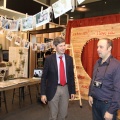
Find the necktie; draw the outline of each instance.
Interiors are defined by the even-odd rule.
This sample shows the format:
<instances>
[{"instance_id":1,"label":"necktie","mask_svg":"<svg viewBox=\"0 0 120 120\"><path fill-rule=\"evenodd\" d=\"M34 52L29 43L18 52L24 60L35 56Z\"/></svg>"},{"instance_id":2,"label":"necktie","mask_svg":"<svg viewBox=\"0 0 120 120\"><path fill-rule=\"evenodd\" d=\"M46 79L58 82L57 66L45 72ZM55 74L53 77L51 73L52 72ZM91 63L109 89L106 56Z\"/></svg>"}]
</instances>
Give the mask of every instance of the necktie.
<instances>
[{"instance_id":1,"label":"necktie","mask_svg":"<svg viewBox=\"0 0 120 120\"><path fill-rule=\"evenodd\" d=\"M60 83L63 87L66 83L65 74L64 63L62 59L62 56L58 57L60 58L60 67L59 65L60 71L59 69L60 75Z\"/></svg>"}]
</instances>

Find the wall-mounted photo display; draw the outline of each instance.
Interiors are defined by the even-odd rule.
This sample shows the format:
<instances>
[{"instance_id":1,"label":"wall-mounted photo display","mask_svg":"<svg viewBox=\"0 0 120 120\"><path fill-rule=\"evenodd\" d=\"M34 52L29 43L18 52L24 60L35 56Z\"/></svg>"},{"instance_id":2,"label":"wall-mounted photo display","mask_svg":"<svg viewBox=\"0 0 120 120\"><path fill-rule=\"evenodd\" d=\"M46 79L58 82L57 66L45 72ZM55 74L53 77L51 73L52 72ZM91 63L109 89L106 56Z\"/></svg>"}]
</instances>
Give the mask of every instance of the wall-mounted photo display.
<instances>
[{"instance_id":1,"label":"wall-mounted photo display","mask_svg":"<svg viewBox=\"0 0 120 120\"><path fill-rule=\"evenodd\" d=\"M10 41L12 41L13 37L13 35L11 31L8 31L6 35L6 38Z\"/></svg>"},{"instance_id":2,"label":"wall-mounted photo display","mask_svg":"<svg viewBox=\"0 0 120 120\"><path fill-rule=\"evenodd\" d=\"M33 16L32 16L25 18L21 19L21 30L23 31L32 30L33 28L33 22L34 24L33 20Z\"/></svg>"},{"instance_id":3,"label":"wall-mounted photo display","mask_svg":"<svg viewBox=\"0 0 120 120\"><path fill-rule=\"evenodd\" d=\"M29 49L29 41L25 41L24 44L24 48Z\"/></svg>"},{"instance_id":4,"label":"wall-mounted photo display","mask_svg":"<svg viewBox=\"0 0 120 120\"><path fill-rule=\"evenodd\" d=\"M44 10L43 10L35 15L36 19L36 27L42 26L43 25L47 23L49 23L50 19L50 11L48 10L52 9L50 7L48 8Z\"/></svg>"},{"instance_id":5,"label":"wall-mounted photo display","mask_svg":"<svg viewBox=\"0 0 120 120\"><path fill-rule=\"evenodd\" d=\"M54 13L55 18L59 17L60 16L68 11L72 9L72 7L71 0L59 0L53 4L52 5Z\"/></svg>"},{"instance_id":6,"label":"wall-mounted photo display","mask_svg":"<svg viewBox=\"0 0 120 120\"><path fill-rule=\"evenodd\" d=\"M16 36L18 37L15 37L15 44L19 46L21 44L22 38L20 36Z\"/></svg>"},{"instance_id":7,"label":"wall-mounted photo display","mask_svg":"<svg viewBox=\"0 0 120 120\"><path fill-rule=\"evenodd\" d=\"M18 31L19 27L19 24L20 20L11 20L10 23L10 28L8 28L12 31Z\"/></svg>"}]
</instances>

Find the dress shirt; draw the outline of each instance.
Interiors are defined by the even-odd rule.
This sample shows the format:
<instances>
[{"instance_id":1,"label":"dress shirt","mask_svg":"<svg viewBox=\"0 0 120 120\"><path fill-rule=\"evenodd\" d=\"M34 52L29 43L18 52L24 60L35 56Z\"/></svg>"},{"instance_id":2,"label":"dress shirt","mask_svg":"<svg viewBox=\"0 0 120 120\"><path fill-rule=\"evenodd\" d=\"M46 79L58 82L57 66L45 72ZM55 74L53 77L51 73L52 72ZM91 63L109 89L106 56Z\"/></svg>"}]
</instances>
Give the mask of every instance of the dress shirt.
<instances>
[{"instance_id":1,"label":"dress shirt","mask_svg":"<svg viewBox=\"0 0 120 120\"><path fill-rule=\"evenodd\" d=\"M64 53L63 55L58 55L56 52L56 57L58 69L58 84L60 84L60 72L59 74L60 70L59 72L60 68L59 69L60 62L60 58L58 57L62 56L62 58L64 65L65 73L66 83L67 83L66 70L66 66L65 57Z\"/></svg>"},{"instance_id":2,"label":"dress shirt","mask_svg":"<svg viewBox=\"0 0 120 120\"><path fill-rule=\"evenodd\" d=\"M93 77L91 81L89 92L89 96L91 96L99 100L111 102L111 106L109 107L108 112L112 114L113 112L117 110L119 106L118 104L120 100L120 61L119 61L112 56L109 56L109 57L105 62L101 64L102 60L103 59L99 59L96 63L94 67L93 73ZM100 88L96 87L93 85L94 81L98 81L102 83L102 87Z\"/></svg>"}]
</instances>

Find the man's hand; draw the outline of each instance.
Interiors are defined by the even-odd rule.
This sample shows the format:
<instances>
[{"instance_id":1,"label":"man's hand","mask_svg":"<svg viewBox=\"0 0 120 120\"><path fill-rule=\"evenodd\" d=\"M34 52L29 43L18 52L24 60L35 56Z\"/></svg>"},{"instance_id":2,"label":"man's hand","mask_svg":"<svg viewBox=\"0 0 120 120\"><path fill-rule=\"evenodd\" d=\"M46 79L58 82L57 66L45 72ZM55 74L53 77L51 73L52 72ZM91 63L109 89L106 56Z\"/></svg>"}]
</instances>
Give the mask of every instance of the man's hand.
<instances>
[{"instance_id":1,"label":"man's hand","mask_svg":"<svg viewBox=\"0 0 120 120\"><path fill-rule=\"evenodd\" d=\"M42 95L41 97L41 101L45 104L47 103L47 99L46 95Z\"/></svg>"},{"instance_id":2,"label":"man's hand","mask_svg":"<svg viewBox=\"0 0 120 120\"><path fill-rule=\"evenodd\" d=\"M108 112L106 112L104 116L105 120L112 120L113 118L113 114L111 114Z\"/></svg>"},{"instance_id":3,"label":"man's hand","mask_svg":"<svg viewBox=\"0 0 120 120\"><path fill-rule=\"evenodd\" d=\"M90 106L92 107L93 101L93 97L89 96L88 101Z\"/></svg>"}]
</instances>

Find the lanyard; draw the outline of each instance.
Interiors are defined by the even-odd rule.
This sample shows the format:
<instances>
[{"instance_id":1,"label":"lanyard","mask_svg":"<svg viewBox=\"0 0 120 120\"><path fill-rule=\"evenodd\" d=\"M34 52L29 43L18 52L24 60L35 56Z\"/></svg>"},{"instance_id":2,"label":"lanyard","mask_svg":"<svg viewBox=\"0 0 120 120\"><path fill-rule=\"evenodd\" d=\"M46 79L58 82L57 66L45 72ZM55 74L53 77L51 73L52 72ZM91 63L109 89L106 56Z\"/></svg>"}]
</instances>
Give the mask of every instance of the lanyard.
<instances>
[{"instance_id":1,"label":"lanyard","mask_svg":"<svg viewBox=\"0 0 120 120\"><path fill-rule=\"evenodd\" d=\"M105 70L103 77L104 78L107 70L111 61L111 57L109 63L106 67ZM97 76L98 70L99 65L98 64L97 71L93 80L94 82ZM102 80L103 82L103 79Z\"/></svg>"}]
</instances>

